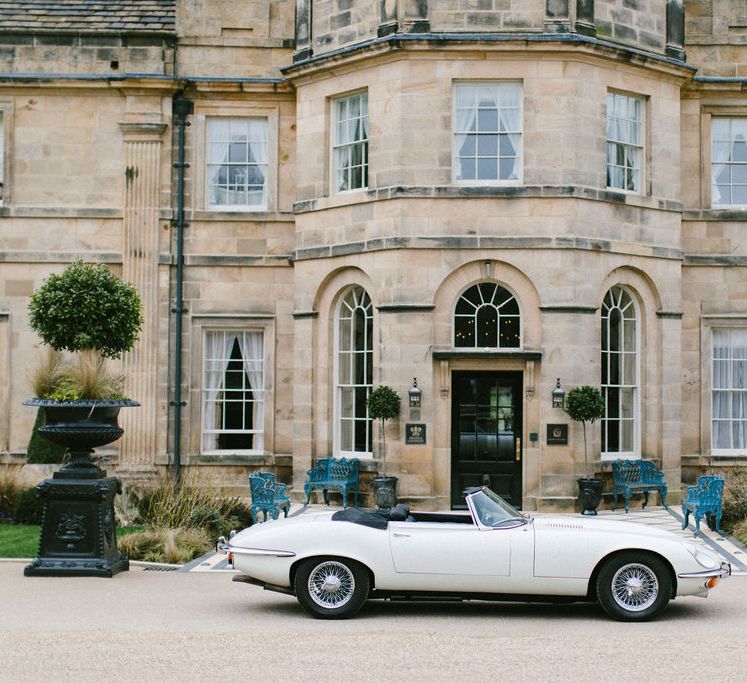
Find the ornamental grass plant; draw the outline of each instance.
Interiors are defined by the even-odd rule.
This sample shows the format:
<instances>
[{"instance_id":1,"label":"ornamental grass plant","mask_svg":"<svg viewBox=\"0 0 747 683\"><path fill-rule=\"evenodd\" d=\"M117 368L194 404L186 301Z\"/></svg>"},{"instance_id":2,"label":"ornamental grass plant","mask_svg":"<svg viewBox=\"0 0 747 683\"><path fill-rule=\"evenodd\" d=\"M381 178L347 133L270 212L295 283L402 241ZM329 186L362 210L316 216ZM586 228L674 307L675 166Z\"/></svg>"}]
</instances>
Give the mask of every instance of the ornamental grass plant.
<instances>
[{"instance_id":1,"label":"ornamental grass plant","mask_svg":"<svg viewBox=\"0 0 747 683\"><path fill-rule=\"evenodd\" d=\"M238 496L226 497L221 495L218 482L199 483L194 476L187 475L177 486L170 478L164 477L155 486L141 490L125 489L121 503L115 509L118 524L139 524L147 527L144 531L133 533L119 543L121 550L134 560L174 563L178 564L190 561L205 553L213 547L219 535L226 534L232 529L243 529L251 524L251 511Z\"/></svg>"}]
</instances>

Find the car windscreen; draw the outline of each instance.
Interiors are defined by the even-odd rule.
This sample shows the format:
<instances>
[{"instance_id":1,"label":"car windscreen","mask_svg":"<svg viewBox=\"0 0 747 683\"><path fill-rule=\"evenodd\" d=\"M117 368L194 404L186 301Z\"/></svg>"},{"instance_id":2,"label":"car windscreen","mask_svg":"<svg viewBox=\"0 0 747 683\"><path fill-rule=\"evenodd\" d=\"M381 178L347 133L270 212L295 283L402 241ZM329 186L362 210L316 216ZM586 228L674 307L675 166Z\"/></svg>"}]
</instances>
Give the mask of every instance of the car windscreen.
<instances>
[{"instance_id":1,"label":"car windscreen","mask_svg":"<svg viewBox=\"0 0 747 683\"><path fill-rule=\"evenodd\" d=\"M483 526L494 527L509 526L513 524L527 523L528 519L512 506L488 488L483 488L468 497L472 504L475 513L479 521Z\"/></svg>"}]
</instances>

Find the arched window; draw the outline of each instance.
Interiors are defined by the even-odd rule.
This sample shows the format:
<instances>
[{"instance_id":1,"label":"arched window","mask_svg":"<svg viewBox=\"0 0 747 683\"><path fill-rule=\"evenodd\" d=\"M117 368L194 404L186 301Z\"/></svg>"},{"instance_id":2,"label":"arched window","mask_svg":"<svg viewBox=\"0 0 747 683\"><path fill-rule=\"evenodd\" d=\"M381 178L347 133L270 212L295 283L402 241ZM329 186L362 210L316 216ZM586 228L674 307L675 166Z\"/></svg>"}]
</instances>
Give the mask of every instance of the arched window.
<instances>
[{"instance_id":1,"label":"arched window","mask_svg":"<svg viewBox=\"0 0 747 683\"><path fill-rule=\"evenodd\" d=\"M639 404L639 370L637 313L635 303L629 292L621 286L614 286L607 292L602 306L601 325L602 346L601 351L601 382L606 408L602 424L602 454L610 458L635 457L639 450L639 430L638 426Z\"/></svg>"},{"instance_id":2,"label":"arched window","mask_svg":"<svg viewBox=\"0 0 747 683\"><path fill-rule=\"evenodd\" d=\"M462 294L456 305L454 320L454 347L489 348L519 348L521 344L521 320L518 302L512 293L495 283L489 282L482 282L471 287Z\"/></svg>"},{"instance_id":3,"label":"arched window","mask_svg":"<svg viewBox=\"0 0 747 683\"><path fill-rule=\"evenodd\" d=\"M336 326L336 414L337 418L336 451L341 455L367 455L372 453L371 421L368 415L366 402L372 387L373 353L373 324L371 299L361 286L352 286L344 293L338 308Z\"/></svg>"}]
</instances>

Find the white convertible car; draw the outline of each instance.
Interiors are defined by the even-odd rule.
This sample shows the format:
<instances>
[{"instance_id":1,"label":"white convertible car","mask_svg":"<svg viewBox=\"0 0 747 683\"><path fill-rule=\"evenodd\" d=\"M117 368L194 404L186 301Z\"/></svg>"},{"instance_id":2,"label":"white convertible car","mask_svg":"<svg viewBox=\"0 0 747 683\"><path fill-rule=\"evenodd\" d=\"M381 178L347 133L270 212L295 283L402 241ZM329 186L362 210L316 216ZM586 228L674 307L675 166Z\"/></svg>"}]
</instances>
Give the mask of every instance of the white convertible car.
<instances>
[{"instance_id":1,"label":"white convertible car","mask_svg":"<svg viewBox=\"0 0 747 683\"><path fill-rule=\"evenodd\" d=\"M266 589L296 596L305 611L317 618L346 618L356 614L367 599L458 599L545 601L597 601L613 619L641 622L658 616L673 597L706 595L732 567L698 544L688 542L673 534L644 525L600 519L552 515L533 517L522 514L486 487L465 490L468 512L437 513L411 512L402 504L388 511L353 508L338 512L306 510L290 518L259 524L218 541L217 551L227 554L235 569L243 572L233 579L261 586Z\"/></svg>"}]
</instances>

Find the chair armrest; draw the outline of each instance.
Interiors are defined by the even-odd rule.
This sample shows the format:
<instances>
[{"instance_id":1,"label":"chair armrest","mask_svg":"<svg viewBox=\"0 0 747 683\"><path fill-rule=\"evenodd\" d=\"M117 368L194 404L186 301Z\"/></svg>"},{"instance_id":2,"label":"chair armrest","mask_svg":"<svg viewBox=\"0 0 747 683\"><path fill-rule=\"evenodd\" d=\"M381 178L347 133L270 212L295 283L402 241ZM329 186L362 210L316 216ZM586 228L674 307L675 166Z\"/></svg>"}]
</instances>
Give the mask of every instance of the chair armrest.
<instances>
[{"instance_id":1,"label":"chair armrest","mask_svg":"<svg viewBox=\"0 0 747 683\"><path fill-rule=\"evenodd\" d=\"M285 495L285 489L286 489L288 485L276 481L275 486L276 494L278 493L282 495Z\"/></svg>"}]
</instances>

